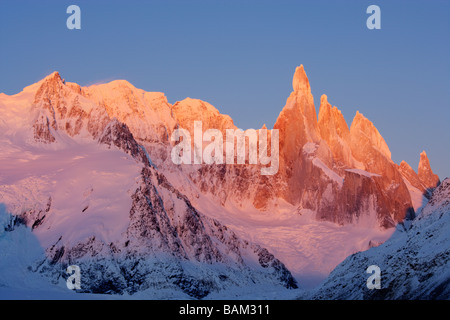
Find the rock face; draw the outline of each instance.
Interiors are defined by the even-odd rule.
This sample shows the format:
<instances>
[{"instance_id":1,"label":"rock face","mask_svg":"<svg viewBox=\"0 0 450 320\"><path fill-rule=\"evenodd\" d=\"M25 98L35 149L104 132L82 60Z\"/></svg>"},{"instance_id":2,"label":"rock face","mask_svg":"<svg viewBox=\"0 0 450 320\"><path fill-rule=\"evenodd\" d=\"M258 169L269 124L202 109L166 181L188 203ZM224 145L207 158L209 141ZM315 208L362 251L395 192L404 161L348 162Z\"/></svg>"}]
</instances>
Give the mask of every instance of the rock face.
<instances>
[{"instance_id":1,"label":"rock face","mask_svg":"<svg viewBox=\"0 0 450 320\"><path fill-rule=\"evenodd\" d=\"M320 139L316 113L310 87L309 81L304 70L303 66L297 67L293 79L293 90L286 102L286 105L280 113L273 128L279 130L280 144L279 148L280 152L280 161L279 180L286 182L291 186L295 186L293 190L285 187L282 190L283 196L290 202L298 202L299 194L295 185L298 181L296 178L299 165L301 165L301 160L299 160L303 146L309 142L319 143Z\"/></svg>"},{"instance_id":2,"label":"rock face","mask_svg":"<svg viewBox=\"0 0 450 320\"><path fill-rule=\"evenodd\" d=\"M41 84L35 94L32 110L39 114L33 126L34 130L34 136L37 141L55 142L55 131L61 131L66 133L70 136L80 136L97 138L109 121L109 117L103 108L98 108L96 104L76 93L70 87L65 85L58 72L54 72L41 81Z\"/></svg>"},{"instance_id":3,"label":"rock face","mask_svg":"<svg viewBox=\"0 0 450 320\"><path fill-rule=\"evenodd\" d=\"M418 175L411 167L406 161L402 161L400 164L399 168L398 168L400 172L411 185L423 192L425 192L426 188L423 184Z\"/></svg>"},{"instance_id":4,"label":"rock face","mask_svg":"<svg viewBox=\"0 0 450 320\"><path fill-rule=\"evenodd\" d=\"M413 213L409 192L397 167L391 159L391 153L386 143L374 125L361 114L357 112L349 129L340 111L329 104L327 96L322 96L318 122L317 120L309 83L302 66L296 69L293 81L294 92L290 96L274 127L280 130L280 174L274 180L279 197L299 207L300 213L303 209L315 211L318 219L327 220L340 223L352 223L370 212L376 214L380 226L386 228L391 227Z\"/></svg>"},{"instance_id":5,"label":"rock face","mask_svg":"<svg viewBox=\"0 0 450 320\"><path fill-rule=\"evenodd\" d=\"M385 204L385 215L389 214L392 218L394 222L400 222L409 214L413 208L409 192L396 166L390 158L391 154L384 140L371 122L361 114L357 112L350 129L352 154L355 156L356 160L364 164L364 170L380 175L382 177L377 180L379 188L381 192L379 201Z\"/></svg>"},{"instance_id":6,"label":"rock face","mask_svg":"<svg viewBox=\"0 0 450 320\"><path fill-rule=\"evenodd\" d=\"M432 189L438 186L440 182L439 177L435 174L433 172L431 168L429 160L425 151L423 151L420 155L420 160L418 168L418 176L420 180L423 184L425 188L430 189Z\"/></svg>"},{"instance_id":7,"label":"rock face","mask_svg":"<svg viewBox=\"0 0 450 320\"><path fill-rule=\"evenodd\" d=\"M406 180L410 183L412 187L417 189L420 192L427 198L430 198L432 192L440 183L439 177L433 173L430 166L428 158L424 150L420 156L420 160L418 170L418 174L413 170L409 164L404 161L401 162L398 168L399 171Z\"/></svg>"},{"instance_id":8,"label":"rock face","mask_svg":"<svg viewBox=\"0 0 450 320\"><path fill-rule=\"evenodd\" d=\"M329 103L326 95L322 95L320 109L319 108L318 124L321 137L329 146L335 162L344 166L352 167L356 165L350 147L350 131L346 122L340 110L336 107L332 107Z\"/></svg>"},{"instance_id":9,"label":"rock face","mask_svg":"<svg viewBox=\"0 0 450 320\"><path fill-rule=\"evenodd\" d=\"M101 135L98 139L99 143L106 145L110 147L114 146L122 150L126 153L130 155L134 158L144 163L151 163L151 160L149 159L145 150L142 146L137 143L129 129L127 125L120 123L115 117L106 127Z\"/></svg>"}]
</instances>

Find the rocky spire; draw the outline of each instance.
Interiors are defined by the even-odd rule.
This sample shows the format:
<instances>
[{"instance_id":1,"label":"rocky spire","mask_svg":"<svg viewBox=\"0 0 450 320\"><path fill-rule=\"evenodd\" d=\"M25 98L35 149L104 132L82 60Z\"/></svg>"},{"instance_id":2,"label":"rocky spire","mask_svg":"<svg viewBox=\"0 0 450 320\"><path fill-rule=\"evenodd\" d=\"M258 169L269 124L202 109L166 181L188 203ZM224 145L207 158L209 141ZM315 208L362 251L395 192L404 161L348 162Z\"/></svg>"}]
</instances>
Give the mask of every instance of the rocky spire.
<instances>
[{"instance_id":1,"label":"rocky spire","mask_svg":"<svg viewBox=\"0 0 450 320\"><path fill-rule=\"evenodd\" d=\"M350 130L350 133L352 145L352 151L354 155L356 155L357 160L364 163L371 160L366 158L370 155L365 151L365 147L369 147L370 149L374 149L390 160L391 158L391 153L387 144L377 129L371 121L367 119L364 115L357 111L352 123Z\"/></svg>"},{"instance_id":2,"label":"rocky spire","mask_svg":"<svg viewBox=\"0 0 450 320\"><path fill-rule=\"evenodd\" d=\"M346 122L340 110L336 107L332 107L329 103L326 95L321 95L321 103L319 111L319 117L318 124L321 137L326 141L333 155L334 159L349 166L353 165L352 157L350 147L350 131Z\"/></svg>"},{"instance_id":3,"label":"rocky spire","mask_svg":"<svg viewBox=\"0 0 450 320\"><path fill-rule=\"evenodd\" d=\"M434 188L439 185L440 181L438 175L434 174L431 168L429 160L425 151L421 151L423 152L420 155L420 159L418 169L418 174L419 178L426 188Z\"/></svg>"},{"instance_id":4,"label":"rocky spire","mask_svg":"<svg viewBox=\"0 0 450 320\"><path fill-rule=\"evenodd\" d=\"M314 102L308 79L304 70L303 65L296 68L292 83L294 91L289 96L283 109L280 113L273 128L279 130L280 144L280 169L286 171L288 177L295 161L297 161L299 152L307 142L320 142L320 136L317 121L317 115L315 109Z\"/></svg>"},{"instance_id":5,"label":"rocky spire","mask_svg":"<svg viewBox=\"0 0 450 320\"><path fill-rule=\"evenodd\" d=\"M35 99L34 102L35 104L39 103L42 99L49 100L60 99L60 95L61 89L64 84L64 82L61 77L59 73L55 71L41 80L41 84L35 95Z\"/></svg>"},{"instance_id":6,"label":"rocky spire","mask_svg":"<svg viewBox=\"0 0 450 320\"><path fill-rule=\"evenodd\" d=\"M296 70L294 74L292 83L294 92L302 91L303 92L309 95L311 91L309 81L305 71L303 65L300 65L300 66L296 68Z\"/></svg>"}]
</instances>

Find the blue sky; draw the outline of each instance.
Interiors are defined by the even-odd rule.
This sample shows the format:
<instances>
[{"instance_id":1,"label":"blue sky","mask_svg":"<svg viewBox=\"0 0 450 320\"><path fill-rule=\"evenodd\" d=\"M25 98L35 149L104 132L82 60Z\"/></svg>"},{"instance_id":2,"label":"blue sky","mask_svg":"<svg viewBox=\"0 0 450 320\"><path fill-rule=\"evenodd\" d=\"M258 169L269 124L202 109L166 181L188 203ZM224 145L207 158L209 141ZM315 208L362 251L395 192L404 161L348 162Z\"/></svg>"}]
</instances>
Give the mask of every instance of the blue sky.
<instances>
[{"instance_id":1,"label":"blue sky","mask_svg":"<svg viewBox=\"0 0 450 320\"><path fill-rule=\"evenodd\" d=\"M171 103L189 97L205 100L232 117L237 126L243 128L259 128L265 123L271 128L292 90L291 81L296 66L303 64L310 81L318 112L320 96L327 93L329 102L342 110L349 127L357 109L372 121L386 140L396 163L405 160L416 170L421 150L426 150L433 169L442 179L450 175L450 1L442 0L414 1L356 1L352 0L312 1L223 0L197 1L182 0L133 1L40 1L2 0L0 15L0 91L12 95L56 70L67 80L84 85L124 78L143 90L164 92ZM66 9L71 3L81 7L81 30L68 30ZM381 30L368 30L366 8L373 3L381 8Z\"/></svg>"}]
</instances>

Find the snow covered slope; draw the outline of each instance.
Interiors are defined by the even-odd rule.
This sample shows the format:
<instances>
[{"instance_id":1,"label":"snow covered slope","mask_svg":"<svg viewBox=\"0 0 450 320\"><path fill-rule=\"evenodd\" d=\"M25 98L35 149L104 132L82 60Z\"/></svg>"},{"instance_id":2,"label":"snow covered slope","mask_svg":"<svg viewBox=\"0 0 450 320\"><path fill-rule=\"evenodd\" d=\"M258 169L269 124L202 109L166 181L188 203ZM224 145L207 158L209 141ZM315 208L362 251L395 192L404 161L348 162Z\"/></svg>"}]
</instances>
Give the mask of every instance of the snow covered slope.
<instances>
[{"instance_id":1,"label":"snow covered slope","mask_svg":"<svg viewBox=\"0 0 450 320\"><path fill-rule=\"evenodd\" d=\"M399 229L390 239L380 246L350 256L334 270L321 286L308 295L301 298L324 299L450 299L450 178L446 178L434 191L430 200L413 222L408 230ZM370 265L378 265L381 270L381 288L369 290L365 284L370 275L365 272Z\"/></svg>"},{"instance_id":2,"label":"snow covered slope","mask_svg":"<svg viewBox=\"0 0 450 320\"><path fill-rule=\"evenodd\" d=\"M2 259L0 285L4 287L0 292L8 298L8 288L27 290L27 282L35 290L46 288L53 296L65 286L65 270L68 265L78 265L82 271L82 292L128 294L149 290L151 297L163 298L186 295L190 297L201 298L224 291L249 290L253 286L279 291L298 288L296 281L282 263L265 248L242 239L218 221L204 216L195 209L186 197L172 186L163 175L154 168L145 151L139 146L126 126L113 119L97 140L73 139L63 133L56 134L56 149L47 149L27 144L3 144L0 165L4 169L0 177L0 203L7 205L2 209L1 244ZM47 285L40 279L37 274L47 278ZM49 282L56 286L52 292ZM22 276L21 282L13 280Z\"/></svg>"}]
</instances>

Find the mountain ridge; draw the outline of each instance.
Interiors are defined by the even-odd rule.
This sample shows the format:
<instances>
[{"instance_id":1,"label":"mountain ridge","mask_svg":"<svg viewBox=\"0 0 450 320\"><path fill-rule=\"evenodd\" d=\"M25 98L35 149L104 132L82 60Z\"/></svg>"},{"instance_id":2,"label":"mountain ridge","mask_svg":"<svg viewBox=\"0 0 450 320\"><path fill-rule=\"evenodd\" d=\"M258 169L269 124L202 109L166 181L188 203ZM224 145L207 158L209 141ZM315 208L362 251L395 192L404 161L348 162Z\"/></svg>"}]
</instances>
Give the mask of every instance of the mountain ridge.
<instances>
[{"instance_id":1,"label":"mountain ridge","mask_svg":"<svg viewBox=\"0 0 450 320\"><path fill-rule=\"evenodd\" d=\"M330 271L350 253L365 250L388 239L397 226L406 224L419 213L440 181L433 172L426 154L422 155L417 174L405 161L398 165L392 161L389 148L373 123L357 111L349 128L338 107L330 105L327 95L322 95L318 115L315 107L310 85L304 67L296 67L292 83L293 89L273 127L280 132L280 169L274 176L261 176L260 165L245 164L175 165L170 158L170 152L175 143L170 138L175 129L182 128L193 134L193 121L202 121L202 131L236 129L232 119L208 103L197 99L186 98L171 105L162 92L146 92L123 80L84 87L64 80L57 71L13 96L0 96L0 112L11 116L0 123L0 141L7 151L0 163L17 171L20 166L11 162L20 159L46 167L38 160L54 154L64 159L56 166L68 176L48 172L42 177L30 171L31 178L13 179L11 175L0 176L4 188L0 190L0 200L5 202L12 213L22 217L36 234L45 235L45 227L55 231L59 222L52 210L67 212L71 210L61 205L70 193L63 194L50 187L57 178L75 186L78 212L102 225L101 235L115 235L117 240L98 242L98 235L77 231L82 239L78 244L58 243L59 236L54 235L47 250L49 260L34 272L44 272L53 265L83 256L85 251L93 254L107 251L107 258L116 257L116 250L128 251L124 245L131 233L116 233L131 224L137 243L143 243L151 231L156 242L150 242L150 248L161 246L176 262L186 256L175 254L184 248L205 255L229 258L198 260L196 254L188 255L188 261L204 265L226 261L227 268L236 260L252 280L258 273L275 285L294 288L298 285L290 270L296 269L295 274L303 274L320 266L322 275ZM172 285L191 296L201 298L226 287L217 284L218 274L211 268L201 274L190 273L180 267ZM127 199L112 212L121 228L100 221L99 209L106 205L108 187L94 179L104 178L117 185L121 178L128 188L114 193L117 199ZM131 286L132 293L145 288L118 274L121 262L108 261L111 273L120 285L116 287L104 283L91 272L92 292L107 291L118 293ZM78 177L70 176L65 166L80 168L79 175L91 174L98 187L93 187L85 181L77 182ZM101 169L93 160L104 161L107 154L116 159L119 171ZM336 231L349 243L327 245L330 230ZM250 264L230 258L237 246L251 258ZM317 239L323 251L310 253L309 238ZM269 237L269 223L278 223L279 227ZM292 239L284 237L280 242L270 240L283 235L287 229ZM84 266L90 271L102 266L95 262ZM233 267L227 277L238 283ZM53 272L53 281L61 281L61 275ZM25 197L26 211L17 201ZM122 267L141 262L130 259ZM79 166L83 164L92 171L83 172ZM147 168L137 174L135 165ZM181 218L181 212L189 212L187 219ZM191 225L195 231L189 233L185 228ZM312 257L310 262L306 259L299 261L300 257ZM147 272L153 268L148 266L141 267ZM201 240L196 236L197 231L204 236ZM179 236L187 232L188 236L182 240ZM230 231L226 237L223 233L227 227ZM196 276L206 281L194 280Z\"/></svg>"}]
</instances>

